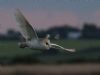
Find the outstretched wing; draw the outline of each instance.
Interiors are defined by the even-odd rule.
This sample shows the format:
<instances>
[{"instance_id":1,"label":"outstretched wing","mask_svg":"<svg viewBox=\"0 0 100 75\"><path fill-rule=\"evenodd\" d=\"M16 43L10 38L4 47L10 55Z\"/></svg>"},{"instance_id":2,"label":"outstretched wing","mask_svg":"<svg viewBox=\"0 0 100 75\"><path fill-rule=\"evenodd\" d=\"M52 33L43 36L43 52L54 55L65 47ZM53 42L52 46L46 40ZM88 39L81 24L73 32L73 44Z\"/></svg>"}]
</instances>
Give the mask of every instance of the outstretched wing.
<instances>
[{"instance_id":1,"label":"outstretched wing","mask_svg":"<svg viewBox=\"0 0 100 75\"><path fill-rule=\"evenodd\" d=\"M51 47L54 48L65 50L71 52L75 52L75 49L67 49L59 45L51 43Z\"/></svg>"},{"instance_id":2,"label":"outstretched wing","mask_svg":"<svg viewBox=\"0 0 100 75\"><path fill-rule=\"evenodd\" d=\"M35 29L33 29L29 22L27 20L24 16L19 9L17 9L15 14L16 18L17 22L18 21L20 29L21 29L21 33L23 37L27 40L30 40L36 38L34 39L38 39L38 37L36 33Z\"/></svg>"}]
</instances>

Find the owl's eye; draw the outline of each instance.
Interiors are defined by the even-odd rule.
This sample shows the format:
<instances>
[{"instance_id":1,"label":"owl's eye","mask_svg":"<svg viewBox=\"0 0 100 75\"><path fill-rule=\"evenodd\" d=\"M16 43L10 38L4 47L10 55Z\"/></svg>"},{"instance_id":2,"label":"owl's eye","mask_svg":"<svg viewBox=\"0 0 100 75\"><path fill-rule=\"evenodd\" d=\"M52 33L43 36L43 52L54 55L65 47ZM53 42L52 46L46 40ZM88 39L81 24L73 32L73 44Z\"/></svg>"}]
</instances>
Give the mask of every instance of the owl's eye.
<instances>
[{"instance_id":1,"label":"owl's eye","mask_svg":"<svg viewBox=\"0 0 100 75\"><path fill-rule=\"evenodd\" d=\"M50 45L47 43L46 41L46 45Z\"/></svg>"}]
</instances>

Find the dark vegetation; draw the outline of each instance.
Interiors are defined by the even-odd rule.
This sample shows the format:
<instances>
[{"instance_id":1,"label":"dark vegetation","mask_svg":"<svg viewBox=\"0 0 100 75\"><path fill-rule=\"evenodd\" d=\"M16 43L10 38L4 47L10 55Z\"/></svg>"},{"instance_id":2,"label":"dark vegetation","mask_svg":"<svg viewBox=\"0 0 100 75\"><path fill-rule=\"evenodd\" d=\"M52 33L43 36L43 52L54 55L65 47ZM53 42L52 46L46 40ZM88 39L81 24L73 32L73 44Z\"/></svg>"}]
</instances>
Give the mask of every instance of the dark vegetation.
<instances>
[{"instance_id":1,"label":"dark vegetation","mask_svg":"<svg viewBox=\"0 0 100 75\"><path fill-rule=\"evenodd\" d=\"M80 32L81 34L81 36L77 39L100 39L100 34L99 36L100 32L100 28L97 28L95 24L91 23L84 23L83 28L81 30L77 28L71 27L69 27L71 26L66 24L58 27L54 26L56 27L52 27L46 30L39 30L41 31L37 30L37 33L39 37L44 37L47 35L45 34L50 34L52 40L53 38L54 40L55 35L58 34L60 35L60 39L67 39L68 38L68 34L71 32ZM0 40L19 40L19 39L21 35L19 32L12 29L9 29L6 34L7 35L1 34L0 35Z\"/></svg>"},{"instance_id":2,"label":"dark vegetation","mask_svg":"<svg viewBox=\"0 0 100 75\"><path fill-rule=\"evenodd\" d=\"M65 25L58 27L54 27L47 29L49 30L44 30L38 31L37 29L38 36L41 37L45 37L47 33L51 35L51 41L54 41L52 42L57 43L67 48L75 48L76 50L76 52L74 53L67 52L62 50L51 49L48 51L39 51L33 50L33 51L29 49L20 49L17 44L21 36L21 34L19 32L12 29L9 29L6 34L7 35L1 34L0 35L0 64L4 65L13 64L58 64L75 63L90 63L88 62L95 63L100 63L100 37L99 32L100 34L100 28L97 28L95 24L91 24L85 23L83 28L84 29L80 30L76 28ZM70 32L81 32L81 36L76 40L67 40L69 31ZM60 36L60 40L54 39L54 38L56 34L59 34Z\"/></svg>"},{"instance_id":3,"label":"dark vegetation","mask_svg":"<svg viewBox=\"0 0 100 75\"><path fill-rule=\"evenodd\" d=\"M4 41L6 42L1 41L0 45L1 45L0 48L0 64L3 65L7 65L22 64L66 64L70 63L68 64L81 63L100 63L100 40L77 40L79 41L73 40L62 40L56 41L58 40L51 40L54 42L58 43L67 48L75 48L76 50L76 52L75 53L71 53L66 51L61 50L51 49L47 51L44 50L44 51L31 50L27 48L25 49L20 49L17 45L17 41ZM2 43L2 46L1 44Z\"/></svg>"}]
</instances>

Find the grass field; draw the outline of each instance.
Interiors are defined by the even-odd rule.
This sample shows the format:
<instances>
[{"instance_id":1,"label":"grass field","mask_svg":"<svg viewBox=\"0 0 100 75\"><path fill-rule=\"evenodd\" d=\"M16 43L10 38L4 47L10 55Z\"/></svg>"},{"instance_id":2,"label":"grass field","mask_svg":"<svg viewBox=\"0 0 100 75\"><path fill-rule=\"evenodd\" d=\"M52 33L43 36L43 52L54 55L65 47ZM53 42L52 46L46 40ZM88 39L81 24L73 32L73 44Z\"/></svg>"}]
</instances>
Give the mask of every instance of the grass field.
<instances>
[{"instance_id":1,"label":"grass field","mask_svg":"<svg viewBox=\"0 0 100 75\"><path fill-rule=\"evenodd\" d=\"M99 75L100 73L100 40L52 40L52 42L59 44L67 48L75 48L76 50L76 52L74 53L67 52L62 50L58 50L52 49L49 51L39 51L33 50L27 49L29 48L23 49L19 48L17 44L19 42L17 41L0 41L0 71L0 75ZM35 61L35 65L34 63ZM71 64L72 63L74 64Z\"/></svg>"},{"instance_id":2,"label":"grass field","mask_svg":"<svg viewBox=\"0 0 100 75\"><path fill-rule=\"evenodd\" d=\"M76 50L77 51L89 48L100 47L100 40L55 40L57 41L53 40L53 42L63 46L66 48L75 48ZM0 57L3 56L7 55L10 56L17 55L17 54L19 55L22 54L20 55L27 54L32 52L36 53L34 52L38 52L40 51L33 50L27 49L29 48L23 49L19 48L18 46L18 42L16 41L0 41Z\"/></svg>"},{"instance_id":3,"label":"grass field","mask_svg":"<svg viewBox=\"0 0 100 75\"><path fill-rule=\"evenodd\" d=\"M52 42L56 43L63 46L67 48L75 48L76 50L76 52L74 53L67 52L62 50L56 50L44 51L32 50L27 48L23 49L19 48L17 44L19 42L15 41L0 41L0 60L1 58L0 63L2 63L9 62L9 63L13 61L14 60L15 62L19 61L23 62L23 63L27 61L32 62L37 61L35 62L48 63L52 64L55 63L53 64L60 63L66 63L76 61L78 62L87 61L91 62L92 61L96 62L100 60L100 40L52 40ZM33 58L34 60L34 61L32 60ZM23 60L25 61L20 61Z\"/></svg>"}]
</instances>

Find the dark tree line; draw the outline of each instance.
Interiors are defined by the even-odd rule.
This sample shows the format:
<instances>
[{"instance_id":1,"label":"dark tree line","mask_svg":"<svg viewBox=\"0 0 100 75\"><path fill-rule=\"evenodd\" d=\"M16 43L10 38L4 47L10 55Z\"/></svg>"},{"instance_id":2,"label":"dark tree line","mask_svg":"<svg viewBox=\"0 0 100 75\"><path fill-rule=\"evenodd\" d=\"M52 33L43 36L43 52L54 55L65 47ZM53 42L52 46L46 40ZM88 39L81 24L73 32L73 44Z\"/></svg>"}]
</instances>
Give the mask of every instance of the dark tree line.
<instances>
[{"instance_id":1,"label":"dark tree line","mask_svg":"<svg viewBox=\"0 0 100 75\"><path fill-rule=\"evenodd\" d=\"M20 32L16 31L12 29L9 29L6 34L0 34L0 40L19 40L20 35L21 36Z\"/></svg>"},{"instance_id":2,"label":"dark tree line","mask_svg":"<svg viewBox=\"0 0 100 75\"><path fill-rule=\"evenodd\" d=\"M50 34L51 37L51 39L54 39L55 35L59 34L61 39L66 39L68 35L69 32L79 32L80 30L76 28L73 27L71 27L67 25L59 26L59 27L51 27L51 28L49 28L48 30L44 31L41 32L40 30L38 33L40 34L40 36L44 36L45 38L46 34ZM41 35L42 33L43 35ZM43 34L44 33L44 34Z\"/></svg>"},{"instance_id":3,"label":"dark tree line","mask_svg":"<svg viewBox=\"0 0 100 75\"><path fill-rule=\"evenodd\" d=\"M42 30L38 31L37 29L37 32L38 36L42 38L43 37L44 37L48 34L50 34L52 40L53 38L54 40L55 35L59 34L61 39L67 39L69 32L80 32L82 36L80 36L80 39L100 39L100 34L99 36L100 32L100 28L97 28L95 24L90 23L89 25L89 23L85 23L83 26L83 29L81 30L77 28L72 27L68 25L64 25L57 27L57 26L49 28L48 30ZM1 34L0 35L0 40L19 40L20 35L21 36L20 32L16 31L12 29L9 29L6 34L7 35Z\"/></svg>"},{"instance_id":4,"label":"dark tree line","mask_svg":"<svg viewBox=\"0 0 100 75\"><path fill-rule=\"evenodd\" d=\"M89 39L100 39L100 28L97 28L95 24L91 24L85 23L83 28L82 31L82 38Z\"/></svg>"}]
</instances>

